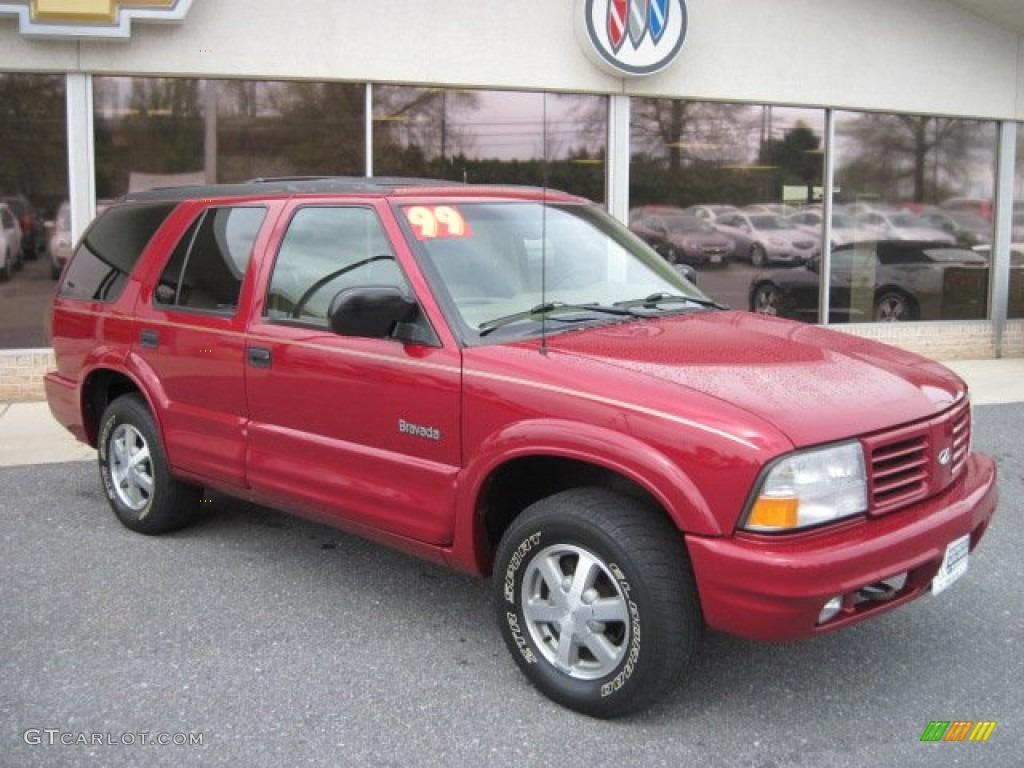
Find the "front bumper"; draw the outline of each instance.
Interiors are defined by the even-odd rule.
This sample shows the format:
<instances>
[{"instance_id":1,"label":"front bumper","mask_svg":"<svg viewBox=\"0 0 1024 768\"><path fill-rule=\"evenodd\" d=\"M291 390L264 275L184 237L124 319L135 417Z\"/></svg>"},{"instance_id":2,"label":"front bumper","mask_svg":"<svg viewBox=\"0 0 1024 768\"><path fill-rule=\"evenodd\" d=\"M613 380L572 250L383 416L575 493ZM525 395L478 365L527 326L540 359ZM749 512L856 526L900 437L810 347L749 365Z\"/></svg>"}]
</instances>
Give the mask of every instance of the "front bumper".
<instances>
[{"instance_id":1,"label":"front bumper","mask_svg":"<svg viewBox=\"0 0 1024 768\"><path fill-rule=\"evenodd\" d=\"M928 591L950 541L970 533L970 550L974 549L994 515L998 499L995 464L985 455L971 454L963 477L945 492L907 508L876 518L866 518L803 534L780 536L737 534L731 537L686 537L706 622L713 628L752 639L769 640L794 640L844 627L904 604ZM887 601L858 601L853 598L862 588L905 574L904 584ZM818 616L830 597L844 596L843 608L836 617L818 626Z\"/></svg>"}]
</instances>

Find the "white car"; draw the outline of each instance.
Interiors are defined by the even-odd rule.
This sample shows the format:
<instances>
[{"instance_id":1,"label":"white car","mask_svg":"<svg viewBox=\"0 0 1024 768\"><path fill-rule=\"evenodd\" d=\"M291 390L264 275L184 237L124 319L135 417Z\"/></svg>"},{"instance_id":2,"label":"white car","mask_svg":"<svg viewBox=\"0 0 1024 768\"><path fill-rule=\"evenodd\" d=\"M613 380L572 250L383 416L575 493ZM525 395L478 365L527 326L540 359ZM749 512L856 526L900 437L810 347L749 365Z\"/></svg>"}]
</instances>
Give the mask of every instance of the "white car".
<instances>
[{"instance_id":1,"label":"white car","mask_svg":"<svg viewBox=\"0 0 1024 768\"><path fill-rule=\"evenodd\" d=\"M833 247L856 241L878 239L879 231L873 227L865 226L858 227L855 217L847 214L833 212L830 231L831 235L830 242ZM805 210L788 217L788 221L810 234L821 236L824 216L820 210Z\"/></svg>"},{"instance_id":2,"label":"white car","mask_svg":"<svg viewBox=\"0 0 1024 768\"><path fill-rule=\"evenodd\" d=\"M906 212L886 212L877 211L857 214L854 217L858 228L872 228L878 231L879 239L900 240L927 241L951 244L956 243L956 238L952 235L936 228L924 219Z\"/></svg>"},{"instance_id":3,"label":"white car","mask_svg":"<svg viewBox=\"0 0 1024 768\"><path fill-rule=\"evenodd\" d=\"M0 203L0 281L5 281L9 279L13 271L21 268L22 262L22 233L20 225L10 208L4 203Z\"/></svg>"},{"instance_id":4,"label":"white car","mask_svg":"<svg viewBox=\"0 0 1024 768\"><path fill-rule=\"evenodd\" d=\"M51 271L51 277L55 280L59 278L64 267L70 258L73 247L71 232L71 216L69 203L65 200L59 206L50 243Z\"/></svg>"},{"instance_id":5,"label":"white car","mask_svg":"<svg viewBox=\"0 0 1024 768\"><path fill-rule=\"evenodd\" d=\"M767 214L751 214L741 211L720 215L713 224L719 231L732 237L736 242L736 256L748 260L757 268L768 264L801 265L810 259L819 256L821 252L821 238L798 228L783 217Z\"/></svg>"}]
</instances>

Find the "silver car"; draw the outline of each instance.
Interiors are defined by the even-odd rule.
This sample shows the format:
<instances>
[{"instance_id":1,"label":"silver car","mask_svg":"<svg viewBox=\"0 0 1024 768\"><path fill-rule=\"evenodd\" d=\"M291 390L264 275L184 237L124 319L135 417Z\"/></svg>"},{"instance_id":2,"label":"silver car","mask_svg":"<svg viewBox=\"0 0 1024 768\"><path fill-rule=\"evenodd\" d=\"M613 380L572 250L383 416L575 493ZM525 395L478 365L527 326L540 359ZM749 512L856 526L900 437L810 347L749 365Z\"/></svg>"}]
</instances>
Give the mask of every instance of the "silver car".
<instances>
[{"instance_id":1,"label":"silver car","mask_svg":"<svg viewBox=\"0 0 1024 768\"><path fill-rule=\"evenodd\" d=\"M797 227L782 217L771 214L747 213L738 211L719 216L714 223L718 230L734 238L737 244L734 257L747 259L755 266L759 267L769 263L792 265L800 265L821 254L821 241L819 237Z\"/></svg>"},{"instance_id":2,"label":"silver car","mask_svg":"<svg viewBox=\"0 0 1024 768\"><path fill-rule=\"evenodd\" d=\"M12 272L22 267L22 232L16 216L5 203L0 203L0 281L5 281L9 279Z\"/></svg>"}]
</instances>

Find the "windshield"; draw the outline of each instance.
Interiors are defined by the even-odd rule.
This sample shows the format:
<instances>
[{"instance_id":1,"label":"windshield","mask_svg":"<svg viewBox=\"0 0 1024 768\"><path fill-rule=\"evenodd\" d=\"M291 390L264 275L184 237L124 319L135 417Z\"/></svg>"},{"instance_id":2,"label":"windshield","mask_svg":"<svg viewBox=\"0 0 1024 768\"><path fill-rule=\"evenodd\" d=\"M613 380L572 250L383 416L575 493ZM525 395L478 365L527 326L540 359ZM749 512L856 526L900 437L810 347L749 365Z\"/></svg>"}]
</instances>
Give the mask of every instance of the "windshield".
<instances>
[{"instance_id":1,"label":"windshield","mask_svg":"<svg viewBox=\"0 0 1024 768\"><path fill-rule=\"evenodd\" d=\"M404 206L401 211L425 257L425 271L434 278L452 321L469 342L483 338L498 340L539 335L543 323L548 334L587 324L619 321L632 317L707 309L708 299L657 254L595 205L547 204L517 201ZM658 301L643 303L657 294Z\"/></svg>"}]
</instances>

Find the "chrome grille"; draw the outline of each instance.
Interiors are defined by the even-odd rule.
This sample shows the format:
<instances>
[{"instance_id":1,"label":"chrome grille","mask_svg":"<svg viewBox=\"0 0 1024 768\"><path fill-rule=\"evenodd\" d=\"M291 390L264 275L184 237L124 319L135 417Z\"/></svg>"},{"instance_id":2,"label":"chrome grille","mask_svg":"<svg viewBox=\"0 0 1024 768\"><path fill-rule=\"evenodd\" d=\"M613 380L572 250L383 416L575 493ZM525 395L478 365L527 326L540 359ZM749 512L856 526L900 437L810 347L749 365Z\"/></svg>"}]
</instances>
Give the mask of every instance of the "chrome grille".
<instances>
[{"instance_id":1,"label":"chrome grille","mask_svg":"<svg viewBox=\"0 0 1024 768\"><path fill-rule=\"evenodd\" d=\"M878 446L872 452L870 465L871 469L872 502L876 510L909 502L923 495L926 490L928 475L928 441L926 435L919 435L912 438Z\"/></svg>"},{"instance_id":2,"label":"chrome grille","mask_svg":"<svg viewBox=\"0 0 1024 768\"><path fill-rule=\"evenodd\" d=\"M936 418L863 438L869 474L870 515L884 514L943 491L959 477L966 467L970 443L970 406L966 399Z\"/></svg>"}]
</instances>

